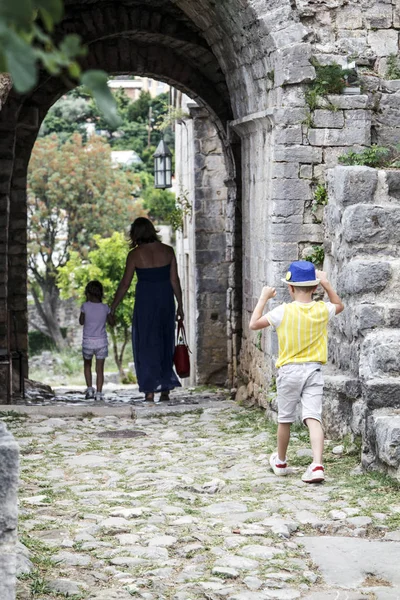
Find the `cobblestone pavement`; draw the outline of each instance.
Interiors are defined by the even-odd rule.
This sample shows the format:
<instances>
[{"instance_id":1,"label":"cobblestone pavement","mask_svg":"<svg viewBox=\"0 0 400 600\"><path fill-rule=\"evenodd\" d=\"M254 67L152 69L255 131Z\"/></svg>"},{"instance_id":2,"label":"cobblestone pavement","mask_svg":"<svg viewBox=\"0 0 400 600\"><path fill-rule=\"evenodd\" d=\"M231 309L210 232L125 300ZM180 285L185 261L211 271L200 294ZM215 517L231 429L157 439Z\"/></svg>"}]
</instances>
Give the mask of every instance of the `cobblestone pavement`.
<instances>
[{"instance_id":1,"label":"cobblestone pavement","mask_svg":"<svg viewBox=\"0 0 400 600\"><path fill-rule=\"evenodd\" d=\"M397 484L381 475L362 475L357 468L359 449L349 441L327 441L326 456L327 481L322 485L306 486L299 478L310 460L307 434L303 428L295 427L289 457L292 468L288 478L275 478L268 466L269 453L275 448L275 426L267 422L261 410L243 408L213 393L192 395L192 403L178 406L135 407L134 419L113 415L95 416L88 406L74 416L54 417L42 414L39 406L30 416L8 411L1 414L21 446L20 527L21 548L17 600L50 600L66 597L76 600L128 600L133 597L149 600L250 600L306 598L310 600L394 600L400 598L400 498Z\"/></svg>"}]
</instances>

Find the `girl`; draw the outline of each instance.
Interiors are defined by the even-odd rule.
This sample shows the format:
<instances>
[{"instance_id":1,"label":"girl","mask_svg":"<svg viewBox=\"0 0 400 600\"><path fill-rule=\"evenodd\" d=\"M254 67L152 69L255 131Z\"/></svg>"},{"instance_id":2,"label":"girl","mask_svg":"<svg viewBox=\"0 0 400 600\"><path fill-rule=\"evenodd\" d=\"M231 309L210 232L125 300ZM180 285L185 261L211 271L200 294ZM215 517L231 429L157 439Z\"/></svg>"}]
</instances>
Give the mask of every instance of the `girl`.
<instances>
[{"instance_id":1,"label":"girl","mask_svg":"<svg viewBox=\"0 0 400 600\"><path fill-rule=\"evenodd\" d=\"M108 355L108 342L106 330L106 323L112 326L114 325L114 319L110 313L110 308L106 305L102 303L103 295L103 285L98 281L94 280L89 282L85 288L86 302L82 305L79 322L83 327L82 352L84 361L84 372L87 388L85 395L85 399L91 399L95 398L96 401L104 401L104 395L102 391L104 379L104 367L105 359ZM96 358L96 394L92 384L92 362L93 354Z\"/></svg>"}]
</instances>

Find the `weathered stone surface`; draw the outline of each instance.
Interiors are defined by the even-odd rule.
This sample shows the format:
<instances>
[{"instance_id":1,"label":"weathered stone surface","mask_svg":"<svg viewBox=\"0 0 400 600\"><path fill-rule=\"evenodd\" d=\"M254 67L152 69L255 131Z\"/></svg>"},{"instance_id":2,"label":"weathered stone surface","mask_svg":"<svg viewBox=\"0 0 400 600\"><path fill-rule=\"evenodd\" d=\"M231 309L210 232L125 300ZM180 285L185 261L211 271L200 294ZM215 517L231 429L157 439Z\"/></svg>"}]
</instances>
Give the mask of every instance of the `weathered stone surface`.
<instances>
[{"instance_id":1,"label":"weathered stone surface","mask_svg":"<svg viewBox=\"0 0 400 600\"><path fill-rule=\"evenodd\" d=\"M347 242L370 243L380 244L385 243L398 244L400 240L400 208L392 207L373 206L361 204L357 204L344 211L342 223L344 237Z\"/></svg>"},{"instance_id":2,"label":"weathered stone surface","mask_svg":"<svg viewBox=\"0 0 400 600\"><path fill-rule=\"evenodd\" d=\"M357 204L361 201L363 204L372 203L377 185L378 179L378 170L367 167L343 167L339 166L334 169L328 171L328 181L333 201L341 206L348 206L352 204Z\"/></svg>"},{"instance_id":3,"label":"weathered stone surface","mask_svg":"<svg viewBox=\"0 0 400 600\"><path fill-rule=\"evenodd\" d=\"M371 140L371 136L369 124L366 123L363 127L348 127L341 129L326 128L316 129L309 129L308 134L308 138L311 145L320 146L352 146L355 144L366 145L370 145Z\"/></svg>"},{"instance_id":4,"label":"weathered stone surface","mask_svg":"<svg viewBox=\"0 0 400 600\"><path fill-rule=\"evenodd\" d=\"M345 293L350 294L356 294L372 292L378 292L383 290L390 280L392 272L389 262L368 261L354 260L347 264L343 269L340 284L340 290Z\"/></svg>"},{"instance_id":5,"label":"weathered stone surface","mask_svg":"<svg viewBox=\"0 0 400 600\"><path fill-rule=\"evenodd\" d=\"M342 537L328 537L323 538L317 537L302 537L302 542L312 558L313 562L317 564L326 582L331 585L354 589L360 588L367 572L372 573L377 577L389 582L396 587L400 585L400 574L397 568L397 562L400 558L400 544L395 542L384 542Z\"/></svg>"},{"instance_id":6,"label":"weathered stone surface","mask_svg":"<svg viewBox=\"0 0 400 600\"><path fill-rule=\"evenodd\" d=\"M313 127L320 128L340 128L344 127L344 116L343 111L334 111L328 110L318 109L314 111L312 119L313 123Z\"/></svg>"}]
</instances>

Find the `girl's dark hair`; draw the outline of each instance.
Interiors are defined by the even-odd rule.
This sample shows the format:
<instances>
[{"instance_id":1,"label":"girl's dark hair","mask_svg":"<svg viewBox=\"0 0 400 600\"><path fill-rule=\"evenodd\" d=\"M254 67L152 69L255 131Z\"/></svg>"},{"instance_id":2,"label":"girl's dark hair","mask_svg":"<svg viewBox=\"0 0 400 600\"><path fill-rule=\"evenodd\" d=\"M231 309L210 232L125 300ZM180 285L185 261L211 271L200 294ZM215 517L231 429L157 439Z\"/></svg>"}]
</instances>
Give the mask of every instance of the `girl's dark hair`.
<instances>
[{"instance_id":1,"label":"girl's dark hair","mask_svg":"<svg viewBox=\"0 0 400 600\"><path fill-rule=\"evenodd\" d=\"M144 217L138 217L132 224L130 230L130 244L131 248L135 247L142 244L155 242L160 240L156 230L154 226L150 220Z\"/></svg>"},{"instance_id":2,"label":"girl's dark hair","mask_svg":"<svg viewBox=\"0 0 400 600\"><path fill-rule=\"evenodd\" d=\"M101 301L103 298L103 288L102 284L98 281L96 280L92 280L94 281L91 281L86 285L85 292L86 295L89 295L99 299Z\"/></svg>"}]
</instances>

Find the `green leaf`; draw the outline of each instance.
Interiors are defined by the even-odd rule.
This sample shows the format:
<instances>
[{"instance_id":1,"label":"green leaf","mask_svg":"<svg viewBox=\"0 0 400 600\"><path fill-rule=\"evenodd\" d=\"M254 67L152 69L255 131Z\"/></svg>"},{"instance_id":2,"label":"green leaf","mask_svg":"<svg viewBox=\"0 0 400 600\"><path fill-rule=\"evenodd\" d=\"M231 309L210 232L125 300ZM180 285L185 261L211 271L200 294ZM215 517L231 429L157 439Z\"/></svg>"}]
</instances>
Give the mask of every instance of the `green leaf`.
<instances>
[{"instance_id":1,"label":"green leaf","mask_svg":"<svg viewBox=\"0 0 400 600\"><path fill-rule=\"evenodd\" d=\"M81 75L81 70L80 65L76 62L72 62L68 67L68 71L70 76L74 79L79 79Z\"/></svg>"},{"instance_id":2,"label":"green leaf","mask_svg":"<svg viewBox=\"0 0 400 600\"><path fill-rule=\"evenodd\" d=\"M66 35L59 45L59 50L63 53L69 58L72 59L78 56L82 55L87 52L86 48L82 47L81 43L81 39L79 35L73 34L69 34L71 35Z\"/></svg>"},{"instance_id":3,"label":"green leaf","mask_svg":"<svg viewBox=\"0 0 400 600\"><path fill-rule=\"evenodd\" d=\"M63 15L63 4L62 0L34 0L34 5L41 11L46 11L47 13L52 19L54 23L59 23ZM18 2L21 0L14 0Z\"/></svg>"},{"instance_id":4,"label":"green leaf","mask_svg":"<svg viewBox=\"0 0 400 600\"><path fill-rule=\"evenodd\" d=\"M108 76L104 71L96 70L89 70L84 73L81 78L81 83L85 86L90 89L97 104L105 119L111 126L116 127L122 122L118 115L116 102L107 84Z\"/></svg>"},{"instance_id":5,"label":"green leaf","mask_svg":"<svg viewBox=\"0 0 400 600\"><path fill-rule=\"evenodd\" d=\"M3 18L5 21L10 22L25 29L29 29L32 23L34 10L31 0L1 0L0 5L0 18Z\"/></svg>"},{"instance_id":6,"label":"green leaf","mask_svg":"<svg viewBox=\"0 0 400 600\"><path fill-rule=\"evenodd\" d=\"M3 36L3 40L4 54L7 66L6 70L11 75L15 89L20 93L25 93L31 89L35 84L37 80L37 69L35 52L33 48L19 37L15 32L10 29L7 33L7 36Z\"/></svg>"}]
</instances>

